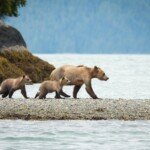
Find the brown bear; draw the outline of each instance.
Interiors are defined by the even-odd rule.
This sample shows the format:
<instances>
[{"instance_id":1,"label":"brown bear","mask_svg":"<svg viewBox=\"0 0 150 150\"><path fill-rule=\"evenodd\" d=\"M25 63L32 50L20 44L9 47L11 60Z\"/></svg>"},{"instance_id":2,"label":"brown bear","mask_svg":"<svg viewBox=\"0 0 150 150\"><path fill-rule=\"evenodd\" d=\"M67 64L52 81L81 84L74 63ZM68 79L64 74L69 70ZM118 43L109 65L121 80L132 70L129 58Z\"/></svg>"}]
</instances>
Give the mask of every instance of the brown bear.
<instances>
[{"instance_id":1,"label":"brown bear","mask_svg":"<svg viewBox=\"0 0 150 150\"><path fill-rule=\"evenodd\" d=\"M53 81L49 80L43 82L40 87L39 90L35 96L35 98L39 97L39 99L43 99L47 97L45 96L49 93L56 92L56 94L55 98L61 98L60 94L59 94L61 90L64 85L70 84L70 81L65 77L63 77L57 81Z\"/></svg>"},{"instance_id":2,"label":"brown bear","mask_svg":"<svg viewBox=\"0 0 150 150\"><path fill-rule=\"evenodd\" d=\"M71 82L70 85L75 85L74 88L73 93L73 97L76 98L77 98L77 94L83 84L85 84L87 93L94 99L96 99L98 98L94 92L92 88L91 81L93 78L97 78L101 80L107 81L109 78L107 77L102 69L95 66L92 68L83 65L75 66L69 65L65 65L52 71L51 76L50 74L50 79L58 81L62 76L66 76L70 81ZM69 95L68 95L61 90L60 93L62 95L66 97L69 97Z\"/></svg>"},{"instance_id":3,"label":"brown bear","mask_svg":"<svg viewBox=\"0 0 150 150\"><path fill-rule=\"evenodd\" d=\"M1 83L0 90L0 95L1 93L3 98L7 96L8 94L10 99L15 91L20 89L22 94L25 98L28 98L26 92L25 85L26 83L31 84L32 82L30 78L28 77L30 76L24 75L23 76L16 78L10 78L5 80Z\"/></svg>"}]
</instances>

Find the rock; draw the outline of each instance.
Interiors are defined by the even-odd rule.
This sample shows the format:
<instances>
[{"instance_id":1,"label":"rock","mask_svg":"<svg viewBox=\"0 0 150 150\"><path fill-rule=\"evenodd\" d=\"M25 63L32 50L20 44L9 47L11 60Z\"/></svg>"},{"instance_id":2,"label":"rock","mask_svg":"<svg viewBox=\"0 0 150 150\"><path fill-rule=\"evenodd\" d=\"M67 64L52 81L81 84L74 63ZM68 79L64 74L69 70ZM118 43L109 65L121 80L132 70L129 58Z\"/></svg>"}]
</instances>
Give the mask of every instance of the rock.
<instances>
[{"instance_id":1,"label":"rock","mask_svg":"<svg viewBox=\"0 0 150 150\"><path fill-rule=\"evenodd\" d=\"M13 27L6 25L1 19L0 21L0 84L4 79L9 78L14 78L22 75L25 74L29 75L32 80L34 83L41 82L45 79L49 77L50 73L53 71L54 67L54 66L45 61L44 61L37 57L31 54L28 50L25 42L22 36L18 30Z\"/></svg>"},{"instance_id":2,"label":"rock","mask_svg":"<svg viewBox=\"0 0 150 150\"><path fill-rule=\"evenodd\" d=\"M26 44L22 36L18 30L11 26L4 24L4 23L1 19L0 22L0 52L3 48L7 49L5 48L10 48L10 47L14 49L19 50L20 48L19 46L23 47L21 49L24 47L26 48Z\"/></svg>"}]
</instances>

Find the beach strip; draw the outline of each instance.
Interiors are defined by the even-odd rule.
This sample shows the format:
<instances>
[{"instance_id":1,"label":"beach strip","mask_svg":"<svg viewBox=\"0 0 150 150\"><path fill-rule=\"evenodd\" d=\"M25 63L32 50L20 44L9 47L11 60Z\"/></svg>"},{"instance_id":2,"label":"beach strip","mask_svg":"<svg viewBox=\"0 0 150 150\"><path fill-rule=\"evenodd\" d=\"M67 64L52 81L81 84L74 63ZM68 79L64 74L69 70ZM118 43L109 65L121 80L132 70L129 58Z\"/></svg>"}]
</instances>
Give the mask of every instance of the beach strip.
<instances>
[{"instance_id":1,"label":"beach strip","mask_svg":"<svg viewBox=\"0 0 150 150\"><path fill-rule=\"evenodd\" d=\"M0 98L0 119L13 119L34 120L108 120L112 119L123 120L150 120L150 99L135 99L137 100L131 99L95 99L97 100L89 99L70 99L72 98L64 99L46 99L42 100L36 99L11 99L3 98L5 99Z\"/></svg>"}]
</instances>

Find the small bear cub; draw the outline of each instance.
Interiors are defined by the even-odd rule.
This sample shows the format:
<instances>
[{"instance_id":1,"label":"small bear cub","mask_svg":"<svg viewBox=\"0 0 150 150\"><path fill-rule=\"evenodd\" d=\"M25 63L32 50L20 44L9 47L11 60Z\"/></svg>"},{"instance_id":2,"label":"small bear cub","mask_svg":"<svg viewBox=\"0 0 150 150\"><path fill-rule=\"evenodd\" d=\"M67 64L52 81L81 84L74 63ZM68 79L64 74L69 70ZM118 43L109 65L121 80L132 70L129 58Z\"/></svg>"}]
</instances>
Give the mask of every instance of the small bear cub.
<instances>
[{"instance_id":1,"label":"small bear cub","mask_svg":"<svg viewBox=\"0 0 150 150\"><path fill-rule=\"evenodd\" d=\"M56 92L56 94L55 98L61 98L60 95L60 93L64 85L66 85L70 84L70 82L66 77L62 77L61 79L57 81L53 81L49 80L42 82L42 83L39 89L39 93L38 91L37 94L36 93L35 98L39 97L39 99L43 99L47 97L45 96L49 93Z\"/></svg>"},{"instance_id":2,"label":"small bear cub","mask_svg":"<svg viewBox=\"0 0 150 150\"><path fill-rule=\"evenodd\" d=\"M9 98L12 98L12 96L15 91L20 89L22 94L24 97L25 98L27 99L28 98L26 93L25 84L31 84L32 82L32 80L28 77L30 76L24 75L23 76L16 78L9 78L5 80L1 83L0 90L0 94L2 94L2 98L4 98L8 96L9 94Z\"/></svg>"}]
</instances>

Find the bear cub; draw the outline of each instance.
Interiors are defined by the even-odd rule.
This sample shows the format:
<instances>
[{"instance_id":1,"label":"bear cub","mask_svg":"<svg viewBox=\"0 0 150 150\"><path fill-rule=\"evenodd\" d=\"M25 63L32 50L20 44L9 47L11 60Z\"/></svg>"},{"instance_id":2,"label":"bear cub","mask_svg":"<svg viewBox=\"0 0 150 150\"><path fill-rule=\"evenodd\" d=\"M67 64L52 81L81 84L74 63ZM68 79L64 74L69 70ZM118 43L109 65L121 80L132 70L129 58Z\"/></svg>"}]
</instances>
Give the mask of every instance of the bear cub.
<instances>
[{"instance_id":1,"label":"bear cub","mask_svg":"<svg viewBox=\"0 0 150 150\"><path fill-rule=\"evenodd\" d=\"M25 84L31 84L32 82L32 80L28 77L30 76L24 75L23 76L16 78L10 78L5 80L1 83L0 90L0 94L2 94L2 98L4 98L8 96L9 94L9 98L12 98L12 96L15 91L20 89L22 94L24 97L25 98L27 99L28 98L26 93Z\"/></svg>"},{"instance_id":2,"label":"bear cub","mask_svg":"<svg viewBox=\"0 0 150 150\"><path fill-rule=\"evenodd\" d=\"M39 89L39 93L38 91L37 94L36 93L35 98L39 97L39 99L43 99L47 97L45 96L49 93L56 92L56 94L55 98L62 98L60 97L60 93L61 91L63 86L66 85L70 84L70 82L66 77L62 77L61 79L57 81L53 81L49 80L42 82L42 83Z\"/></svg>"}]
</instances>

